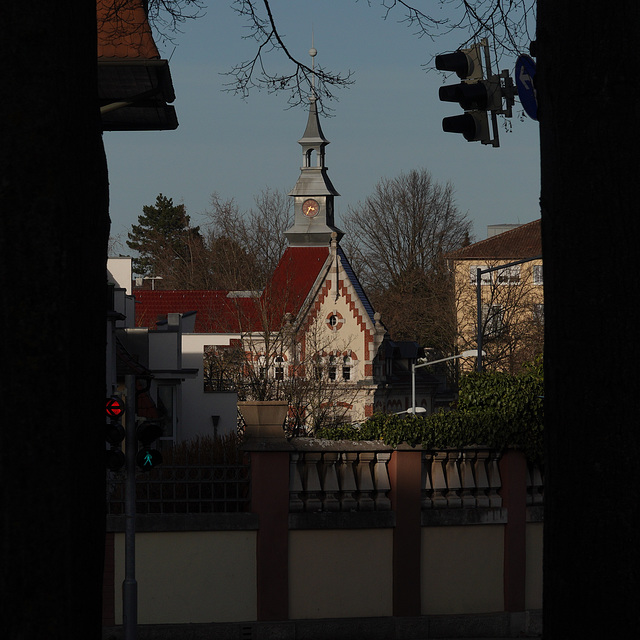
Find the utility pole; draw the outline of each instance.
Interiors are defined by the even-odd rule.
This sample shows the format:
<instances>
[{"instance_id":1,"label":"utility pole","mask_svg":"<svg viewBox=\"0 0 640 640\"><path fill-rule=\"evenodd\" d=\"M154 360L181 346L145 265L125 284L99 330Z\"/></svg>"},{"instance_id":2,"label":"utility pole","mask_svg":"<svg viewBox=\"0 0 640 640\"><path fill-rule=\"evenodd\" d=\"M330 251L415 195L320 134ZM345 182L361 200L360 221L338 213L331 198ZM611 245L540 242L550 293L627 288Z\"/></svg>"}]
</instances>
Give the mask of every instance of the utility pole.
<instances>
[{"instance_id":1,"label":"utility pole","mask_svg":"<svg viewBox=\"0 0 640 640\"><path fill-rule=\"evenodd\" d=\"M123 584L123 627L125 640L137 640L137 582L135 576L135 530L136 508L136 456L137 450L136 427L136 376L128 373L125 377L126 393L126 404L125 423L126 427L125 444L125 466L126 472L125 495L125 578Z\"/></svg>"}]
</instances>

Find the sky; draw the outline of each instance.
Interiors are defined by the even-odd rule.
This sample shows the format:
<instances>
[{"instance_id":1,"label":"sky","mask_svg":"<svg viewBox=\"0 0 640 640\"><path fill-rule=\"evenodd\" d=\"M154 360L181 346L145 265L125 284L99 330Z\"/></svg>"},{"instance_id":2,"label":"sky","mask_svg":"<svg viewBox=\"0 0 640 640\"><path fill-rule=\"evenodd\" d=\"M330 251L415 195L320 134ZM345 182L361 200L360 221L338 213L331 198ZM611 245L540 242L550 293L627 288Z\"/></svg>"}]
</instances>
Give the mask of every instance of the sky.
<instances>
[{"instance_id":1,"label":"sky","mask_svg":"<svg viewBox=\"0 0 640 640\"><path fill-rule=\"evenodd\" d=\"M327 104L334 112L320 121L330 143L325 152L330 179L341 196L336 199L336 224L340 226L341 215L371 194L380 178L393 178L412 169L427 169L438 182L452 182L457 206L471 221L475 241L486 238L488 224L526 223L539 218L539 125L524 114L517 98L509 133L500 125L500 148L465 141L461 135L442 132L442 117L462 113L458 104L439 102L438 91L444 80L439 72L425 68L434 55L458 48L460 37L455 34L432 39L415 37L413 29L401 23L402 13L392 13L385 21L379 0L272 0L271 5L276 22L291 52L307 63L312 42L317 51L316 63L331 71L352 71L355 85L337 91L337 100ZM225 199L234 198L242 211L252 208L255 196L267 188L288 193L299 178L302 155L299 143L307 123L307 109L287 107L287 96L255 91L245 100L223 90L230 79L224 73L255 54L255 41L243 38L247 33L246 23L230 8L230 0L210 1L204 17L186 22L172 44L157 41L163 58L169 58L179 127L174 131L130 132L104 132L110 183L111 236L117 240L115 253L127 254L126 235L146 205L153 204L159 192L185 206L193 224L203 224L213 191ZM503 57L499 66L513 74L516 59ZM273 68L287 68L277 54L266 59ZM454 84L460 80L452 73L444 84ZM438 11L439 3L428 3Z\"/></svg>"}]
</instances>

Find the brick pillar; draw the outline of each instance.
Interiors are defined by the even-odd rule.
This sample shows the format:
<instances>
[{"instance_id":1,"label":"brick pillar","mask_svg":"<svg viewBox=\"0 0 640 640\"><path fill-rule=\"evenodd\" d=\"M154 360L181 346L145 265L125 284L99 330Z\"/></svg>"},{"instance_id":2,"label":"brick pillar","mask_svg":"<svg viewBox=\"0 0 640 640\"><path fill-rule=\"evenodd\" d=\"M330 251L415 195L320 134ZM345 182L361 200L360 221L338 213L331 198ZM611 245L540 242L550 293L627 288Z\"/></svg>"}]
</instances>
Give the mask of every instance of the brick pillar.
<instances>
[{"instance_id":1,"label":"brick pillar","mask_svg":"<svg viewBox=\"0 0 640 640\"><path fill-rule=\"evenodd\" d=\"M259 516L256 557L257 563L257 619L262 621L288 620L288 532L289 496L289 451L256 451L250 452L251 460L251 511Z\"/></svg>"},{"instance_id":2,"label":"brick pillar","mask_svg":"<svg viewBox=\"0 0 640 640\"><path fill-rule=\"evenodd\" d=\"M507 508L507 524L505 528L504 545L504 603L505 611L512 612L525 611L526 544L526 459L520 451L510 450L505 452L500 461L500 470L502 487L500 492L502 499L503 508Z\"/></svg>"},{"instance_id":3,"label":"brick pillar","mask_svg":"<svg viewBox=\"0 0 640 640\"><path fill-rule=\"evenodd\" d=\"M245 444L243 449L251 454L251 511L259 516L256 553L257 573L257 618L261 621L288 620L288 532L289 496L289 452L292 448L284 437L283 424L288 411L288 403L277 401L248 401L237 403L245 421Z\"/></svg>"},{"instance_id":4,"label":"brick pillar","mask_svg":"<svg viewBox=\"0 0 640 640\"><path fill-rule=\"evenodd\" d=\"M403 451L395 450L389 462L389 472L391 487L390 495L392 508L395 512L396 522L393 538L393 615L398 616L420 616L421 610L421 451Z\"/></svg>"}]
</instances>

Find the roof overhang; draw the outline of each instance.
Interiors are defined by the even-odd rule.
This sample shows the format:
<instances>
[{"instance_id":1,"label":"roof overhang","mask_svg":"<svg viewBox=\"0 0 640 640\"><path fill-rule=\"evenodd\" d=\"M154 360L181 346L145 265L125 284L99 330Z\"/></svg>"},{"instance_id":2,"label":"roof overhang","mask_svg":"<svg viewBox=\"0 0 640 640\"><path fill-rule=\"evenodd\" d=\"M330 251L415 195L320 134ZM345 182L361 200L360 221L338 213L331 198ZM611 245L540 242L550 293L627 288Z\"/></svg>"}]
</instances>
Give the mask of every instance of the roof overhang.
<instances>
[{"instance_id":1,"label":"roof overhang","mask_svg":"<svg viewBox=\"0 0 640 640\"><path fill-rule=\"evenodd\" d=\"M153 59L110 59L98 58L98 80L99 100L103 131L175 130L178 124L175 108L168 104L176 99L167 60Z\"/></svg>"}]
</instances>

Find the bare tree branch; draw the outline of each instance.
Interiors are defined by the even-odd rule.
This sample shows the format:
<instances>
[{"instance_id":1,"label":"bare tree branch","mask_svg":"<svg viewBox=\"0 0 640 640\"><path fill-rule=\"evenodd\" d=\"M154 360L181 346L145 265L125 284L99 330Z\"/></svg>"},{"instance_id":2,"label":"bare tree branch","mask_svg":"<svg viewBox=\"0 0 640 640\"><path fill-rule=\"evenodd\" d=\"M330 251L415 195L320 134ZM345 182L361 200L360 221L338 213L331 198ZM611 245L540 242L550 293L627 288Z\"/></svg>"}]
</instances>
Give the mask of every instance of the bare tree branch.
<instances>
[{"instance_id":1,"label":"bare tree branch","mask_svg":"<svg viewBox=\"0 0 640 640\"><path fill-rule=\"evenodd\" d=\"M336 99L334 90L350 86L355 82L351 71L337 73L318 67L314 70L291 54L279 30L269 0L234 0L233 7L237 14L246 21L249 32L245 37L257 41L257 49L254 56L234 66L226 75L231 78L224 89L246 99L252 89L265 89L272 93L289 92L288 106L306 105L315 78L315 93L323 113L327 115L326 101ZM520 53L528 47L535 25L535 0L441 0L435 5L444 9L438 14L426 13L413 2L398 0L380 0L383 21L399 14L398 22L413 30L413 35L419 38L426 37L431 40L455 33L461 48L481 37L491 36L495 60L499 61L504 53ZM289 70L282 72L267 68L266 56L275 52L283 53ZM434 54L423 66L428 69L433 66ZM371 0L366 0L369 7L373 4Z\"/></svg>"},{"instance_id":2,"label":"bare tree branch","mask_svg":"<svg viewBox=\"0 0 640 640\"><path fill-rule=\"evenodd\" d=\"M227 74L232 80L225 85L227 91L247 99L251 89L266 89L270 94L285 91L290 93L288 103L290 107L307 104L307 100L313 91L320 104L320 111L326 115L328 111L325 102L336 98L333 89L347 87L354 83L351 70L344 73L334 73L319 66L313 69L293 56L290 52L279 32L268 0L261 0L265 15L261 15L258 9L256 0L234 0L233 7L237 14L248 21L249 35L243 37L254 39L258 44L257 51L253 57L234 66ZM265 54L276 51L282 52L293 68L286 72L271 71L265 64Z\"/></svg>"}]
</instances>

